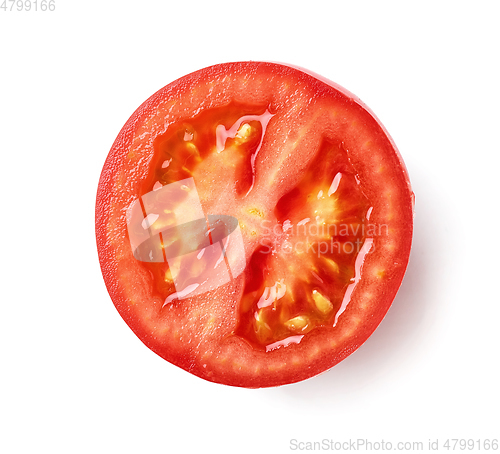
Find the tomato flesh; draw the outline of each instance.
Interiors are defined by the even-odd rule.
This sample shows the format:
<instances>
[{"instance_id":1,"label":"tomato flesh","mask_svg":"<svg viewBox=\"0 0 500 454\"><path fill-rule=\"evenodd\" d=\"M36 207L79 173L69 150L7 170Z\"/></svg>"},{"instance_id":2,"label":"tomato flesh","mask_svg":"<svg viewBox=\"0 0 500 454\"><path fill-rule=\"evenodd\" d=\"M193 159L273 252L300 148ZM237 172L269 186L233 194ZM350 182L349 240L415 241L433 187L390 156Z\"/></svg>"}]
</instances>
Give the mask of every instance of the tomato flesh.
<instances>
[{"instance_id":1,"label":"tomato flesh","mask_svg":"<svg viewBox=\"0 0 500 454\"><path fill-rule=\"evenodd\" d=\"M245 62L215 66L189 75L157 92L130 118L114 144L101 175L96 206L97 243L104 278L116 308L141 340L161 357L207 380L236 386L257 387L281 385L305 379L332 367L365 341L384 317L400 284L408 259L412 235L413 199L406 170L393 143L377 119L354 97L336 85L291 67L269 63Z\"/></svg>"}]
</instances>

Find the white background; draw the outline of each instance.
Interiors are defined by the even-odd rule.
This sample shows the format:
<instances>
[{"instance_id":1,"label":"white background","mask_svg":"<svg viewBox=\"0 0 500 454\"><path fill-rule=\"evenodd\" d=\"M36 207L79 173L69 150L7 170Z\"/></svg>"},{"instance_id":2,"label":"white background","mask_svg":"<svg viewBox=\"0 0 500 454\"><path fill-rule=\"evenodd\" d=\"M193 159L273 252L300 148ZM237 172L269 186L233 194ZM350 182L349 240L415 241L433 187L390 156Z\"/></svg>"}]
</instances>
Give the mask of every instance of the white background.
<instances>
[{"instance_id":1,"label":"white background","mask_svg":"<svg viewBox=\"0 0 500 454\"><path fill-rule=\"evenodd\" d=\"M500 37L497 2L437 2L261 1L56 1L55 12L0 12L0 134L2 206L2 294L0 311L0 451L6 453L173 453L194 452L288 453L292 442L357 440L407 442L461 438L484 439L500 438L499 358L498 167L500 121L499 58ZM384 322L364 346L328 373L298 384L263 390L238 389L207 383L163 361L140 343L115 311L101 278L94 238L94 202L100 171L115 137L132 112L155 91L180 76L212 64L240 60L269 60L297 64L332 79L360 97L378 116L394 138L406 162L416 196L415 236L410 264L403 285Z\"/></svg>"}]
</instances>

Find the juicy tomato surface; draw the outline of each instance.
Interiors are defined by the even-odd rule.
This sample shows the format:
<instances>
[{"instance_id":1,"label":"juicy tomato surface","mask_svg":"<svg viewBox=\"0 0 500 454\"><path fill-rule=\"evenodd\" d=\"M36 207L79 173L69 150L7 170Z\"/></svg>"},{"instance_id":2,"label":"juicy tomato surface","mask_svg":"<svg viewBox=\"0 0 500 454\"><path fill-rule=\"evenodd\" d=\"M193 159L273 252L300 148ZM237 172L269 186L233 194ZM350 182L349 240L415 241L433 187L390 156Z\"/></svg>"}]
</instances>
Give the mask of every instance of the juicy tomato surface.
<instances>
[{"instance_id":1,"label":"juicy tomato surface","mask_svg":"<svg viewBox=\"0 0 500 454\"><path fill-rule=\"evenodd\" d=\"M206 380L229 385L256 388L294 383L326 371L358 348L373 332L389 309L402 280L410 253L413 218L413 197L406 169L395 145L376 117L354 96L332 82L295 67L275 63L241 62L217 65L192 73L164 87L141 105L121 130L106 160L99 183L96 208L96 233L101 269L109 293L119 313L144 344L166 360Z\"/></svg>"}]
</instances>

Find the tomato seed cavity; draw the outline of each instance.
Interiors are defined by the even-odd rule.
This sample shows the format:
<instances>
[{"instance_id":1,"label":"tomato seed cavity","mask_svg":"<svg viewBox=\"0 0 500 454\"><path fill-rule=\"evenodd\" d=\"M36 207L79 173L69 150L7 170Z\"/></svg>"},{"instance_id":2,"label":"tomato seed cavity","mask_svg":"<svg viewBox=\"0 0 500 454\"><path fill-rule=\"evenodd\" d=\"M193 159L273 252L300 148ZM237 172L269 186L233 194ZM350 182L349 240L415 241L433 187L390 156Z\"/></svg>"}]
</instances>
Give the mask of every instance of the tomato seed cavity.
<instances>
[{"instance_id":1,"label":"tomato seed cavity","mask_svg":"<svg viewBox=\"0 0 500 454\"><path fill-rule=\"evenodd\" d=\"M259 245L251 255L244 274L245 284L239 310L239 320L233 334L241 337L258 349L273 350L287 344L300 342L303 335L323 326L333 326L337 321L339 312L344 310L349 287L356 279L356 262L367 236L365 227L371 208L361 189L342 143L334 143L324 140L299 183L279 199L273 213L274 225L267 225L265 229L250 229L248 234L259 239ZM235 192L242 199L249 194L255 182L255 165L267 126L273 115L266 106L258 107L233 104L225 107L209 110L185 123L170 126L166 133L158 137L154 144L155 154L150 166L149 178L141 186L144 193L183 179L192 178L201 163L214 154L220 154L228 172L234 172ZM153 276L158 295L169 303L176 300L177 292L167 263L142 263ZM197 261L181 272L186 291L197 285L194 280L210 264L200 253ZM251 205L246 211L252 218L269 221L262 209Z\"/></svg>"}]
</instances>

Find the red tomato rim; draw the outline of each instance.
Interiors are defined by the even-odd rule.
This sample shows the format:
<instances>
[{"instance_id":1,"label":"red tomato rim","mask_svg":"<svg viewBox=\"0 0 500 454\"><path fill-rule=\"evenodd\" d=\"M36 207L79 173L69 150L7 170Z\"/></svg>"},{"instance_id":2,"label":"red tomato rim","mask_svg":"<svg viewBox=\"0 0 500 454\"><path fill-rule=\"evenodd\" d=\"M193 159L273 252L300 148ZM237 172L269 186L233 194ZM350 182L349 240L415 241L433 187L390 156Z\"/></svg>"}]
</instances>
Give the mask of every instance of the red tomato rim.
<instances>
[{"instance_id":1,"label":"red tomato rim","mask_svg":"<svg viewBox=\"0 0 500 454\"><path fill-rule=\"evenodd\" d=\"M123 127L113 145L104 165L99 182L96 201L96 237L100 263L107 289L117 309L128 325L147 346L165 359L188 371L205 379L234 386L253 387L275 386L300 381L326 371L345 358L367 340L383 319L393 300L401 283L408 263L412 237L413 203L414 199L406 168L394 142L382 124L369 108L356 97L342 87L308 70L280 63L254 62L236 62L211 66L184 76L156 92L135 111ZM292 353L293 346L271 352L268 370L257 374L246 374L234 367L229 370L221 369L209 376L201 364L193 364L192 360L179 355L174 346L156 344L129 311L129 297L122 286L116 256L117 252L110 235L110 225L118 219L113 219L111 207L114 203L123 203L116 191L117 176L125 167L126 157L141 126L153 116L153 110L171 93L196 80L222 73L231 68L258 70L262 68L287 74L298 71L340 93L348 102L359 106L372 120L371 129L379 128L378 134L387 142L387 148L392 154L393 170L400 180L392 187L398 191L398 212L401 216L399 230L397 252L389 257L398 259L383 277L383 284L375 285L372 280L365 279L355 290L357 295L375 293L376 304L369 310L355 309L356 305L352 304L348 321L342 323L342 332L349 333L339 339L332 338L331 333L318 332L303 341L302 345ZM363 273L380 266L380 262L387 264L384 260L376 260L376 254L366 258ZM306 355L313 356L313 360L304 360L302 367L295 367L290 361L301 362ZM114 227L123 233L123 219Z\"/></svg>"}]
</instances>

